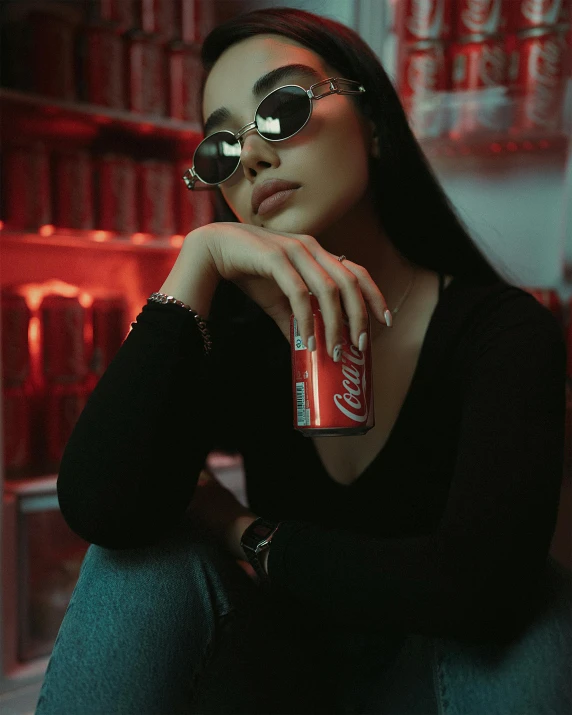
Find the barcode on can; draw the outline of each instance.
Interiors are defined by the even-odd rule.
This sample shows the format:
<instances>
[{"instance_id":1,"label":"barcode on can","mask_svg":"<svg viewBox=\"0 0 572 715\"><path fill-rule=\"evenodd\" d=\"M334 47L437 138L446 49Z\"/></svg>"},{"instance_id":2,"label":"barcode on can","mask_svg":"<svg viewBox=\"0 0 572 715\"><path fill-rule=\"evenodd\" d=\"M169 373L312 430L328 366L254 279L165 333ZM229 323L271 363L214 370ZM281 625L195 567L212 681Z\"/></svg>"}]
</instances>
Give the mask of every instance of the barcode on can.
<instances>
[{"instance_id":1,"label":"barcode on can","mask_svg":"<svg viewBox=\"0 0 572 715\"><path fill-rule=\"evenodd\" d=\"M310 411L306 407L305 382L297 382L296 385L297 417L297 426L306 426L310 424Z\"/></svg>"},{"instance_id":2,"label":"barcode on can","mask_svg":"<svg viewBox=\"0 0 572 715\"><path fill-rule=\"evenodd\" d=\"M307 348L303 343L298 327L298 324L296 318L294 318L294 345L296 351L301 350L306 350Z\"/></svg>"}]
</instances>

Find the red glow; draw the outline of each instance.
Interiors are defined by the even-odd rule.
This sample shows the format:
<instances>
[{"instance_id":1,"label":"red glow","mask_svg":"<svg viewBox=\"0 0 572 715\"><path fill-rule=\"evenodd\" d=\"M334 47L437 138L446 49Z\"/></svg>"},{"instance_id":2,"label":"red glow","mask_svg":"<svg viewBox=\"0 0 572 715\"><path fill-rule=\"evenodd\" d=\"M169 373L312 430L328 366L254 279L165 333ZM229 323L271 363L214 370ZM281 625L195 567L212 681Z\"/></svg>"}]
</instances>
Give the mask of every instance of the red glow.
<instances>
[{"instance_id":1,"label":"red glow","mask_svg":"<svg viewBox=\"0 0 572 715\"><path fill-rule=\"evenodd\" d=\"M113 234L111 232L100 230L93 232L92 237L94 241L99 242L105 242L111 239Z\"/></svg>"},{"instance_id":2,"label":"red glow","mask_svg":"<svg viewBox=\"0 0 572 715\"><path fill-rule=\"evenodd\" d=\"M131 239L132 243L139 245L146 243L149 239L150 238L147 234L141 233L133 233Z\"/></svg>"},{"instance_id":3,"label":"red glow","mask_svg":"<svg viewBox=\"0 0 572 715\"><path fill-rule=\"evenodd\" d=\"M40 236L47 237L52 235L55 231L55 229L53 225L47 224L40 227L38 232Z\"/></svg>"},{"instance_id":4,"label":"red glow","mask_svg":"<svg viewBox=\"0 0 572 715\"><path fill-rule=\"evenodd\" d=\"M152 124L148 123L144 123L139 125L139 130L141 133L148 134L153 132L154 128Z\"/></svg>"},{"instance_id":5,"label":"red glow","mask_svg":"<svg viewBox=\"0 0 572 715\"><path fill-rule=\"evenodd\" d=\"M0 221L0 232L4 227L4 222L2 221Z\"/></svg>"},{"instance_id":6,"label":"red glow","mask_svg":"<svg viewBox=\"0 0 572 715\"><path fill-rule=\"evenodd\" d=\"M497 143L494 143L490 145L490 147L491 151L495 153L499 153L502 151L502 147L501 145Z\"/></svg>"},{"instance_id":7,"label":"red glow","mask_svg":"<svg viewBox=\"0 0 572 715\"><path fill-rule=\"evenodd\" d=\"M509 151L517 151L518 149L518 145L514 142L508 142L506 146Z\"/></svg>"},{"instance_id":8,"label":"red glow","mask_svg":"<svg viewBox=\"0 0 572 715\"><path fill-rule=\"evenodd\" d=\"M550 142L546 140L543 139L539 141L538 144L541 149L548 149L550 146Z\"/></svg>"},{"instance_id":9,"label":"red glow","mask_svg":"<svg viewBox=\"0 0 572 715\"><path fill-rule=\"evenodd\" d=\"M532 142L528 140L524 140L522 144L523 149L528 150L533 150L534 148L534 146Z\"/></svg>"},{"instance_id":10,"label":"red glow","mask_svg":"<svg viewBox=\"0 0 572 715\"><path fill-rule=\"evenodd\" d=\"M170 237L169 242L173 247L179 248L182 246L184 239L185 238L181 235L174 235Z\"/></svg>"}]
</instances>

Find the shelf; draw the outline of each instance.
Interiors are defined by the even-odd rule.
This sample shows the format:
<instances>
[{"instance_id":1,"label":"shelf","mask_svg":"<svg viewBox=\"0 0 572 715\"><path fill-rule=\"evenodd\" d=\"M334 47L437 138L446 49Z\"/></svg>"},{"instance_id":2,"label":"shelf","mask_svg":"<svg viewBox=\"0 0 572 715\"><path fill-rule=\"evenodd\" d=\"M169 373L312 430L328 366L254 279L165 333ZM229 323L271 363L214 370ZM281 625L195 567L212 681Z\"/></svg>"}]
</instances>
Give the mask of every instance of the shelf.
<instances>
[{"instance_id":1,"label":"shelf","mask_svg":"<svg viewBox=\"0 0 572 715\"><path fill-rule=\"evenodd\" d=\"M0 246L5 245L16 246L39 245L48 247L85 248L104 250L136 252L173 252L179 250L184 240L182 235L159 237L148 234L136 233L129 235L116 234L108 231L94 230L88 231L59 229L48 225L40 228L38 232L24 231L18 231L8 228L0 229Z\"/></svg>"},{"instance_id":2,"label":"shelf","mask_svg":"<svg viewBox=\"0 0 572 715\"><path fill-rule=\"evenodd\" d=\"M505 88L497 88L462 92L434 92L416 100L402 100L412 130L427 155L432 158L455 158L541 154L566 154L570 137L570 107L572 103L572 82L569 82L563 95L560 116L547 119L544 127L534 126L528 118L530 97L513 94Z\"/></svg>"},{"instance_id":3,"label":"shelf","mask_svg":"<svg viewBox=\"0 0 572 715\"><path fill-rule=\"evenodd\" d=\"M78 133L84 126L84 132L88 133L90 129L96 132L101 128L113 128L125 130L137 135L185 140L197 140L202 137L202 129L198 123L184 122L173 118L139 114L85 103L65 101L5 88L0 88L0 104L4 110L10 108L22 114L32 114L44 120L44 130L57 134L63 134L70 129L70 123L75 123ZM57 131L59 121L61 130Z\"/></svg>"}]
</instances>

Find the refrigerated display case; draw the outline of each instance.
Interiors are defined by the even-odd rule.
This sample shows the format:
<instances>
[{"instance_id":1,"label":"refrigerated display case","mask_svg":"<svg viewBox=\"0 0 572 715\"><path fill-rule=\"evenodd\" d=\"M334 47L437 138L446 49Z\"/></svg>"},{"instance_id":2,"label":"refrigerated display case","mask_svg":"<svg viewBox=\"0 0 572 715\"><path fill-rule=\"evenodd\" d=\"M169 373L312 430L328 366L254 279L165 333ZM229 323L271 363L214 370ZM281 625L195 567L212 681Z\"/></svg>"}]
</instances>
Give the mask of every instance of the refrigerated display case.
<instances>
[{"instance_id":1,"label":"refrigerated display case","mask_svg":"<svg viewBox=\"0 0 572 715\"><path fill-rule=\"evenodd\" d=\"M201 135L195 99L199 41L218 16L216 2L196 2L197 13L173 19L171 14L135 16L122 3L87 3L87 14L64 3L34 2L32 17L19 9L4 17L3 61L11 51L16 57L0 88L3 194L0 222L2 350L2 461L0 465L2 545L1 695L40 681L88 545L68 528L58 510L56 488L59 457L87 396L111 360L148 296L166 280L187 232L213 219L212 192L188 192L181 179ZM525 50L517 38L545 39L541 31L518 36L507 27L500 33L506 66L521 83L500 82L486 87L472 85L462 71L481 50L451 34L445 39L408 36L403 27L405 0L333 0L329 3L276 1L332 17L356 29L377 53L402 96L411 125L439 179L474 237L494 264L512 282L532 292L555 313L571 343L572 253L572 165L570 151L572 88L569 62L563 60L558 97L545 125L526 120L528 108L538 105L519 74ZM570 494L572 478L572 367L569 359L567 454L559 519L552 547L553 556L570 566ZM208 467L245 502L241 457L212 453ZM559 22L557 44L570 52L570 26ZM239 8L272 7L272 2L249 0ZM423 86L434 67L441 85ZM141 82L143 71L166 81ZM413 74L418 86L406 85ZM541 87L538 103L547 98Z\"/></svg>"}]
</instances>

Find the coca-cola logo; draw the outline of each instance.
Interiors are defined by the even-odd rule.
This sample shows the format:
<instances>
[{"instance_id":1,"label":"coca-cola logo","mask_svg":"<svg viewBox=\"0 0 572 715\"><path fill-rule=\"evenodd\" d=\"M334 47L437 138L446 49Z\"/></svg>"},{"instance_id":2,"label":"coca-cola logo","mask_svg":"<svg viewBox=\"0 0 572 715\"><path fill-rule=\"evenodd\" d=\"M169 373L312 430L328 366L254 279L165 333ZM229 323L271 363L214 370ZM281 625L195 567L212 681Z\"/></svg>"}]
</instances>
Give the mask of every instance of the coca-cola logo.
<instances>
[{"instance_id":1,"label":"coca-cola logo","mask_svg":"<svg viewBox=\"0 0 572 715\"><path fill-rule=\"evenodd\" d=\"M437 37L443 25L444 7L444 0L412 0L409 15L406 22L406 26L410 33L417 37Z\"/></svg>"},{"instance_id":2,"label":"coca-cola logo","mask_svg":"<svg viewBox=\"0 0 572 715\"><path fill-rule=\"evenodd\" d=\"M466 0L466 7L461 13L461 20L464 26L473 33L484 32L493 32L498 27L500 14L500 0Z\"/></svg>"},{"instance_id":3,"label":"coca-cola logo","mask_svg":"<svg viewBox=\"0 0 572 715\"><path fill-rule=\"evenodd\" d=\"M563 89L563 84L560 80L562 59L564 50L561 44L556 41L547 40L544 44L538 44L533 46L529 55L528 66L528 75L533 82L526 104L526 113L528 118L537 124L545 126L551 121L556 119L560 101L560 93Z\"/></svg>"},{"instance_id":4,"label":"coca-cola logo","mask_svg":"<svg viewBox=\"0 0 572 715\"><path fill-rule=\"evenodd\" d=\"M543 22L547 24L552 24L557 22L560 10L561 0L522 0L521 5L521 12L524 17L532 23L536 23Z\"/></svg>"},{"instance_id":5,"label":"coca-cola logo","mask_svg":"<svg viewBox=\"0 0 572 715\"><path fill-rule=\"evenodd\" d=\"M483 47L482 52L480 66L480 78L483 85L488 87L502 84L505 78L507 57L504 48L500 47Z\"/></svg>"},{"instance_id":6,"label":"coca-cola logo","mask_svg":"<svg viewBox=\"0 0 572 715\"><path fill-rule=\"evenodd\" d=\"M438 73L439 67L437 59L433 56L425 54L411 57L407 72L407 81L414 94L417 94L436 89L438 78Z\"/></svg>"},{"instance_id":7,"label":"coca-cola logo","mask_svg":"<svg viewBox=\"0 0 572 715\"><path fill-rule=\"evenodd\" d=\"M336 406L345 416L358 423L365 423L368 418L367 404L365 398L367 387L366 383L365 356L351 344L350 352L344 351L342 355L342 385L345 390L344 394L335 394L333 399Z\"/></svg>"}]
</instances>

